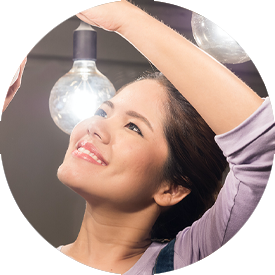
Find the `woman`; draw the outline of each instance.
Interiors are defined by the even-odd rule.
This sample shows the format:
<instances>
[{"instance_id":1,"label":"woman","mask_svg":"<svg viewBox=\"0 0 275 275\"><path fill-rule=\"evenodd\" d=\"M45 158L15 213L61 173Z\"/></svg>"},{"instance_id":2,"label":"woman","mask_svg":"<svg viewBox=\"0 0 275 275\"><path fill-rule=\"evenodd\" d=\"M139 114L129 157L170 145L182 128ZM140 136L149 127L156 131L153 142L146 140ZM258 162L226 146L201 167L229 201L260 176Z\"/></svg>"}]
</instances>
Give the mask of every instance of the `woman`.
<instances>
[{"instance_id":1,"label":"woman","mask_svg":"<svg viewBox=\"0 0 275 275\"><path fill-rule=\"evenodd\" d=\"M59 180L86 199L86 210L78 237L74 243L59 248L62 252L78 261L95 268L106 271L125 274L152 274L180 268L200 260L213 252L229 240L241 227L253 211L263 192L269 176L275 149L274 132L274 123L269 99L263 100L227 69L169 28L126 1L121 1L90 9L78 15L82 20L110 31L116 31L131 43L153 63L163 74L157 73L141 79L122 88L114 98L104 104L96 111L95 116L84 121L76 126L72 133L68 150L58 172ZM212 204L219 187L219 182L225 163L221 153L214 143L214 135L217 142L230 165L230 172L215 204L203 214ZM169 239L170 242L159 242L154 239Z\"/></svg>"},{"instance_id":2,"label":"woman","mask_svg":"<svg viewBox=\"0 0 275 275\"><path fill-rule=\"evenodd\" d=\"M175 269L188 265L205 257L217 249L233 236L248 218L258 202L268 178L274 151L274 141L271 137L274 132L272 115L268 101L263 102L252 90L224 67L169 28L126 1L122 1L97 7L78 14L79 18L86 22L120 34L131 43L153 63L169 80L161 75L156 74L123 87L115 97L101 106L93 117L79 124L72 133L69 147L63 163L59 169L58 176L61 181L85 198L87 205L79 236L75 242L60 249L63 253L83 263L98 269L116 273L135 274L149 274L168 270L156 267L156 262L167 262L160 252L168 243L151 242L152 237L172 239L178 234L166 226L167 218L178 221L182 218L182 226L174 244L173 265ZM218 188L217 182L225 166L224 161L218 151L212 151L214 147L209 140L214 138L186 102L182 111L187 118L179 117L178 104L174 101L185 101L174 92L175 88L188 100L217 136L216 140L222 149L230 164L231 171L215 205L195 223L194 217L198 218L212 202L212 198ZM171 216L175 207L187 201L182 215ZM270 151L263 156L261 145L268 144L265 151ZM180 137L174 129L185 127ZM191 141L195 139L196 135L200 136L201 144ZM177 146L189 139L185 147ZM183 227L189 224L192 220L192 227ZM213 172L210 176L205 167ZM191 162L193 169L186 165Z\"/></svg>"}]
</instances>

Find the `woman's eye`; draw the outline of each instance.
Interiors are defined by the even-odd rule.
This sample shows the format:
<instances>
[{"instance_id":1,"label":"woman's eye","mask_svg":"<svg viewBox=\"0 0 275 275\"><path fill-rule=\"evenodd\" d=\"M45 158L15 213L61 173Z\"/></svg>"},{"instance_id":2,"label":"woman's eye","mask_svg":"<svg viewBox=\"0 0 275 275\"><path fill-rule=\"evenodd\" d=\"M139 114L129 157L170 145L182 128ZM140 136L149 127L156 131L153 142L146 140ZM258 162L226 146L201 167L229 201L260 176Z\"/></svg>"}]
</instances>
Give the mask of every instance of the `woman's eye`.
<instances>
[{"instance_id":1,"label":"woman's eye","mask_svg":"<svg viewBox=\"0 0 275 275\"><path fill-rule=\"evenodd\" d=\"M96 116L100 116L104 118L107 118L107 114L104 110L99 108L99 110L98 108L94 115Z\"/></svg>"},{"instance_id":2,"label":"woman's eye","mask_svg":"<svg viewBox=\"0 0 275 275\"><path fill-rule=\"evenodd\" d=\"M142 133L138 127L134 124L130 122L131 123L129 123L125 126L127 127L131 130L138 133L139 135L143 136Z\"/></svg>"}]
</instances>

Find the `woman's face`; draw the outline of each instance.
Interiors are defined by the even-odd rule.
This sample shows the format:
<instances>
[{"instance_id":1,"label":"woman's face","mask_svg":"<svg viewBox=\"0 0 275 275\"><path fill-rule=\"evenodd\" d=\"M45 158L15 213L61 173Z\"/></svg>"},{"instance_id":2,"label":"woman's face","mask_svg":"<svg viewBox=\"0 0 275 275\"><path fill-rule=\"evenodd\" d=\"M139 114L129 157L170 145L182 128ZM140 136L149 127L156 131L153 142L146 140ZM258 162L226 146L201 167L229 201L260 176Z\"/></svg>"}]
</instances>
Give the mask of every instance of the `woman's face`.
<instances>
[{"instance_id":1,"label":"woman's face","mask_svg":"<svg viewBox=\"0 0 275 275\"><path fill-rule=\"evenodd\" d=\"M168 156L168 147L163 130L163 125L165 116L163 104L166 99L166 94L162 86L153 80L143 80L127 86L108 102L102 104L94 116L78 124L71 134L69 146L63 163L58 170L58 177L63 183L78 193L91 203L121 208L125 211L136 211L154 203L153 197L162 179L161 175L162 169Z\"/></svg>"}]
</instances>

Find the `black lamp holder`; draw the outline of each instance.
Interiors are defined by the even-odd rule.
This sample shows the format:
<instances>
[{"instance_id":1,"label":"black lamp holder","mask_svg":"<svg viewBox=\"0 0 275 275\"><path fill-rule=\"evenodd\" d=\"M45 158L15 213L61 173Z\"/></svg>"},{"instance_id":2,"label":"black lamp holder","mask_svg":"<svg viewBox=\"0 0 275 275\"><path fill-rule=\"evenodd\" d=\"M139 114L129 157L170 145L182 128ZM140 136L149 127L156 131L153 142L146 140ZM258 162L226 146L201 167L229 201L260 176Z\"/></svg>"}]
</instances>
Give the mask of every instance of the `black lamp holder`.
<instances>
[{"instance_id":1,"label":"black lamp holder","mask_svg":"<svg viewBox=\"0 0 275 275\"><path fill-rule=\"evenodd\" d=\"M95 61L97 57L97 32L88 24L82 21L81 20L79 27L74 31L73 36L73 60L93 60Z\"/></svg>"}]
</instances>

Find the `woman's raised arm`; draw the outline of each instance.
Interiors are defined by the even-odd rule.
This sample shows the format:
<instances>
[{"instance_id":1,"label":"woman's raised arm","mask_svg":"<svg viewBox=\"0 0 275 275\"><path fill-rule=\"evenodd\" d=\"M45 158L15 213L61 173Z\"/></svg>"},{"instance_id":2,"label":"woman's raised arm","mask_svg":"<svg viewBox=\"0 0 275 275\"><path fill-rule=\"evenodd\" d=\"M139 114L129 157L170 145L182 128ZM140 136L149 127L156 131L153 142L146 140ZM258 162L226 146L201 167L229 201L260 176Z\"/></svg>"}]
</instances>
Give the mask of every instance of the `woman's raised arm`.
<instances>
[{"instance_id":1,"label":"woman's raised arm","mask_svg":"<svg viewBox=\"0 0 275 275\"><path fill-rule=\"evenodd\" d=\"M104 28L104 29L117 32L132 44L166 76L183 95L196 109L216 134L221 134L234 128L246 119L262 104L263 100L244 83L229 70L189 41L173 30L133 5L126 1L121 1L103 5L90 9L78 14L79 18L88 23Z\"/></svg>"}]
</instances>

